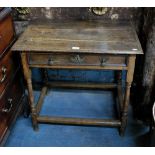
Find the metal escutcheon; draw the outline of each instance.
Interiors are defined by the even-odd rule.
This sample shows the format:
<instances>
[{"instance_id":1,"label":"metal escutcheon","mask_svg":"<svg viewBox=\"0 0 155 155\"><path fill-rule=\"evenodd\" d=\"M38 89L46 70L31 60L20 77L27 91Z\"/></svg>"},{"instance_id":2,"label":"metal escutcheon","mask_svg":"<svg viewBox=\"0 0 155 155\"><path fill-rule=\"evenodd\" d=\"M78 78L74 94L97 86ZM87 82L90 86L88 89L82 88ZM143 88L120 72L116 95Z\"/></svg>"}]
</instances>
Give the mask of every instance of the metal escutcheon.
<instances>
[{"instance_id":1,"label":"metal escutcheon","mask_svg":"<svg viewBox=\"0 0 155 155\"><path fill-rule=\"evenodd\" d=\"M81 58L80 55L77 55L73 57L72 56L71 61L72 63L79 64L83 63L84 59L85 58Z\"/></svg>"}]
</instances>

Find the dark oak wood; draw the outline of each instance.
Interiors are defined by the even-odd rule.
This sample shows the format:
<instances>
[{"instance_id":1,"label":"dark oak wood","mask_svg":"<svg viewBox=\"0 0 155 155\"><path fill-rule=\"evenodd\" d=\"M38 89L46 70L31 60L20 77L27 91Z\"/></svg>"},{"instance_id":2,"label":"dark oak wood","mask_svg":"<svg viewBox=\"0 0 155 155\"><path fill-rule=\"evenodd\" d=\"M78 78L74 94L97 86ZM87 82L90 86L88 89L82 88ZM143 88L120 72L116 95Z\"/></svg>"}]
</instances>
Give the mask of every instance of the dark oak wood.
<instances>
[{"instance_id":1,"label":"dark oak wood","mask_svg":"<svg viewBox=\"0 0 155 155\"><path fill-rule=\"evenodd\" d=\"M99 126L103 126L118 127L122 124L121 123L119 120L98 119L81 118L75 118L59 117L54 117L44 116L40 116L38 117L37 118L38 122L45 123L63 124L79 125L84 125Z\"/></svg>"},{"instance_id":2,"label":"dark oak wood","mask_svg":"<svg viewBox=\"0 0 155 155\"><path fill-rule=\"evenodd\" d=\"M123 108L123 93L122 86L118 86L117 89L118 94L118 98L119 106L121 107L119 107L122 112Z\"/></svg>"},{"instance_id":3,"label":"dark oak wood","mask_svg":"<svg viewBox=\"0 0 155 155\"><path fill-rule=\"evenodd\" d=\"M12 19L10 15L9 14L6 18L1 21L0 22L0 54L2 53L4 49L8 46L13 39L14 33L14 31Z\"/></svg>"},{"instance_id":4,"label":"dark oak wood","mask_svg":"<svg viewBox=\"0 0 155 155\"><path fill-rule=\"evenodd\" d=\"M78 54L80 53L74 54L57 54L59 53L51 54L52 53L44 54L31 54L31 52L28 56L29 64L32 65L37 65L39 64L53 66L103 66L126 66L126 60L125 56L105 55L97 54Z\"/></svg>"},{"instance_id":5,"label":"dark oak wood","mask_svg":"<svg viewBox=\"0 0 155 155\"><path fill-rule=\"evenodd\" d=\"M12 122L16 114L19 109L21 102L23 94L23 90L21 88L21 84L18 78L19 74L16 74L16 76L12 82L8 87L8 88L5 92L5 93L0 100L0 143L2 142L5 137L5 136L9 130L11 130L10 128L12 124Z\"/></svg>"},{"instance_id":6,"label":"dark oak wood","mask_svg":"<svg viewBox=\"0 0 155 155\"><path fill-rule=\"evenodd\" d=\"M39 114L43 103L44 97L46 95L47 91L47 87L46 86L42 88L38 101L38 103L36 105L36 110L37 114Z\"/></svg>"},{"instance_id":7,"label":"dark oak wood","mask_svg":"<svg viewBox=\"0 0 155 155\"><path fill-rule=\"evenodd\" d=\"M117 84L113 83L101 83L85 82L81 83L83 82L69 82L63 81L65 82L59 81L54 81L46 84L48 85L46 86L49 86L53 88L54 87L69 88L78 88L83 89L81 88L85 89L83 88L88 89L112 89L117 88Z\"/></svg>"},{"instance_id":8,"label":"dark oak wood","mask_svg":"<svg viewBox=\"0 0 155 155\"><path fill-rule=\"evenodd\" d=\"M61 66L56 65L58 66L52 65L53 66L49 65L51 66L47 65L43 65L39 64L40 65L29 65L29 67L34 68L44 68L57 69L61 69L59 68L64 69L73 69L88 70L127 70L127 67L125 66L118 66L116 65L112 66L80 66L82 65L78 66L79 65L73 66L65 66L59 65Z\"/></svg>"},{"instance_id":9,"label":"dark oak wood","mask_svg":"<svg viewBox=\"0 0 155 155\"><path fill-rule=\"evenodd\" d=\"M127 122L128 110L129 101L130 97L130 92L131 84L133 80L134 71L135 63L136 56L134 55L132 55L128 57L128 69L126 79L126 85L124 98L123 103L123 107L121 116L122 118L121 117L122 121L121 120L122 124L121 122L120 134L123 135L124 135L125 130Z\"/></svg>"},{"instance_id":10,"label":"dark oak wood","mask_svg":"<svg viewBox=\"0 0 155 155\"><path fill-rule=\"evenodd\" d=\"M22 104L22 100L24 97L24 90L21 81L22 81L19 62L17 58L17 55L10 50L10 49L12 45L15 40L15 37L13 23L12 18L10 12L11 8L3 8L0 12L0 146L3 146L8 136L11 131L11 129L16 120L17 116L18 116L23 105Z\"/></svg>"},{"instance_id":11,"label":"dark oak wood","mask_svg":"<svg viewBox=\"0 0 155 155\"><path fill-rule=\"evenodd\" d=\"M57 22L53 23L49 22L48 24L30 25L18 40L12 49L21 52L21 54L24 76L27 82L27 84L32 115L32 121L34 129L38 129L38 123L51 123L62 124L85 125L95 125L104 126L119 127L120 131L120 135L124 135L127 120L127 116L130 93L130 89L133 78L136 54L142 54L142 50L136 34L134 30L129 23L127 24L121 24L116 22L112 22L86 21L79 21L77 22L67 22L61 23ZM46 86L56 87L97 89L101 89L108 88L108 89L117 88L118 93L119 107L120 107L119 114L120 117L119 120L115 119L111 120L99 119L72 118L41 116L39 114L47 90ZM56 82L49 83L46 68L53 69L78 69L82 70L87 69L94 70L92 69L105 70L116 70L118 74L117 78L117 82L113 84L85 83L80 83ZM45 86L42 90L39 99L38 103L35 107L34 101L32 85L31 74L31 68L35 67L41 68L44 72L44 82ZM127 70L126 82L126 86L124 95L122 95L122 70Z\"/></svg>"},{"instance_id":12,"label":"dark oak wood","mask_svg":"<svg viewBox=\"0 0 155 155\"><path fill-rule=\"evenodd\" d=\"M75 52L82 53L95 53L126 54L142 54L142 50L139 42L136 37L134 30L131 25L125 26L122 24L113 22L107 23L96 21L90 21L84 22L80 22L57 23L52 23L45 25L33 25L29 26L17 42L13 47L13 50L21 51L46 52L60 52L64 53L68 52L75 53Z\"/></svg>"},{"instance_id":13,"label":"dark oak wood","mask_svg":"<svg viewBox=\"0 0 155 155\"><path fill-rule=\"evenodd\" d=\"M38 129L37 116L37 111L34 104L33 88L32 87L31 72L28 66L27 61L26 53L21 53L22 67L23 67L24 75L25 78L27 83L29 96L29 100L31 109L32 115L33 126L36 131Z\"/></svg>"},{"instance_id":14,"label":"dark oak wood","mask_svg":"<svg viewBox=\"0 0 155 155\"><path fill-rule=\"evenodd\" d=\"M117 71L117 90L118 96L119 108L122 113L123 107L123 96L122 83L122 71Z\"/></svg>"},{"instance_id":15,"label":"dark oak wood","mask_svg":"<svg viewBox=\"0 0 155 155\"><path fill-rule=\"evenodd\" d=\"M5 90L8 83L13 77L17 67L14 63L13 60L12 53L10 50L0 62L0 98L3 94L4 90Z\"/></svg>"}]
</instances>

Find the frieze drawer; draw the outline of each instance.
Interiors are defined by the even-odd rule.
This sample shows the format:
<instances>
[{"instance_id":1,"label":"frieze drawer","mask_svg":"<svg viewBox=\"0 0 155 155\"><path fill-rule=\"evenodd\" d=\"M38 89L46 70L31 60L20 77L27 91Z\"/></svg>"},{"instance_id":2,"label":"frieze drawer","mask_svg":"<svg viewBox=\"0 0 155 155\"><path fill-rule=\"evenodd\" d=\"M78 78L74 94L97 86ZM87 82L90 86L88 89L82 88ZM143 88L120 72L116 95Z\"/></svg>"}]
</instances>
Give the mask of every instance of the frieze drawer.
<instances>
[{"instance_id":1,"label":"frieze drawer","mask_svg":"<svg viewBox=\"0 0 155 155\"><path fill-rule=\"evenodd\" d=\"M96 54L77 54L79 53L73 54L40 54L42 53L35 54L31 53L33 54L28 54L28 60L30 65L39 65L39 64L52 66L126 66L126 58L123 56L115 56Z\"/></svg>"}]
</instances>

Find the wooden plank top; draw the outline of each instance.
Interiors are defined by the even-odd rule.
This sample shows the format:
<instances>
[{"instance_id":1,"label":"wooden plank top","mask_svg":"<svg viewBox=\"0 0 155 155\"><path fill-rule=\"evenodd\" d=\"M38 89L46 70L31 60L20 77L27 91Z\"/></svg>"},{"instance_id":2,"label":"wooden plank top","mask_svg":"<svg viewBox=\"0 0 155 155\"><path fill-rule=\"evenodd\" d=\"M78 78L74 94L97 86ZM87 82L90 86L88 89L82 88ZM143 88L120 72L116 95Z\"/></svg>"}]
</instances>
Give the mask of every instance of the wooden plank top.
<instances>
[{"instance_id":1,"label":"wooden plank top","mask_svg":"<svg viewBox=\"0 0 155 155\"><path fill-rule=\"evenodd\" d=\"M135 31L131 24L127 22L114 22L92 21L68 21L64 22L48 22L36 23L30 24L24 32L19 38L12 48L12 50L16 51L35 52L69 52L90 53L96 53L119 54L143 54L143 52L137 36Z\"/></svg>"}]
</instances>

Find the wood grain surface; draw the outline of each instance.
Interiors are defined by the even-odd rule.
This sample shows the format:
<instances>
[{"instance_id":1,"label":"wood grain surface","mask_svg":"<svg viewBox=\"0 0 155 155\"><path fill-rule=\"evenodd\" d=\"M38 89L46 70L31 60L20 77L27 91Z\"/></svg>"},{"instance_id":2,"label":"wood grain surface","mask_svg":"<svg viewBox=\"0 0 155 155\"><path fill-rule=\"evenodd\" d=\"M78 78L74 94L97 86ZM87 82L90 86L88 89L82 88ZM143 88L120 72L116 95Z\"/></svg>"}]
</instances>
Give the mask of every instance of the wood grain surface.
<instances>
[{"instance_id":1,"label":"wood grain surface","mask_svg":"<svg viewBox=\"0 0 155 155\"><path fill-rule=\"evenodd\" d=\"M93 21L68 21L64 22L49 22L30 24L23 34L19 38L11 50L19 51L48 52L64 52L93 53L101 53L124 54L143 54L142 50L134 29L130 23L111 22Z\"/></svg>"}]
</instances>

